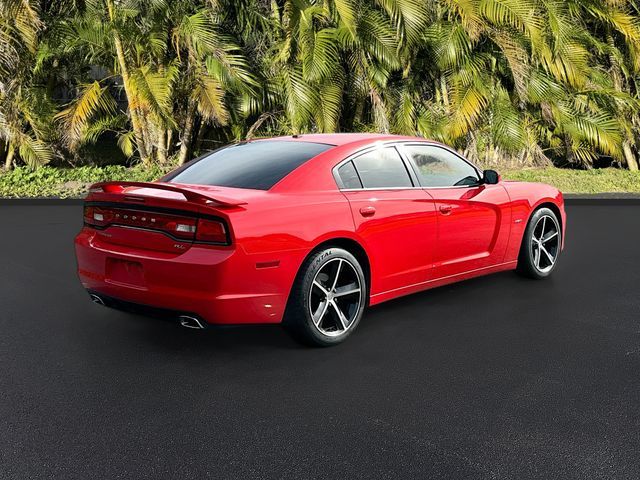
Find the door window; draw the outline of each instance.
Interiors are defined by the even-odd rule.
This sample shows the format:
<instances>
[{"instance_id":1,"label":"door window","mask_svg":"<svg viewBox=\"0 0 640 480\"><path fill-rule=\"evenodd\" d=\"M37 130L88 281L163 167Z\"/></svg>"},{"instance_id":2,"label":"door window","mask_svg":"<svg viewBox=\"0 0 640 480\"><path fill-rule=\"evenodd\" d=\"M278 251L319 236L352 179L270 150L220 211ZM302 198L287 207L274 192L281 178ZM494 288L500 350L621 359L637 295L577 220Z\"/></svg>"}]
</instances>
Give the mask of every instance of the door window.
<instances>
[{"instance_id":1,"label":"door window","mask_svg":"<svg viewBox=\"0 0 640 480\"><path fill-rule=\"evenodd\" d=\"M471 186L479 184L479 177L476 169L462 158L443 148L430 145L407 145L403 147L407 156L415 167L420 182L423 187L440 187Z\"/></svg>"},{"instance_id":2,"label":"door window","mask_svg":"<svg viewBox=\"0 0 640 480\"><path fill-rule=\"evenodd\" d=\"M402 187L411 188L413 185L411 179L403 161L396 149L392 147L386 147L373 150L359 156L353 160L353 162L364 188L397 188Z\"/></svg>"}]
</instances>

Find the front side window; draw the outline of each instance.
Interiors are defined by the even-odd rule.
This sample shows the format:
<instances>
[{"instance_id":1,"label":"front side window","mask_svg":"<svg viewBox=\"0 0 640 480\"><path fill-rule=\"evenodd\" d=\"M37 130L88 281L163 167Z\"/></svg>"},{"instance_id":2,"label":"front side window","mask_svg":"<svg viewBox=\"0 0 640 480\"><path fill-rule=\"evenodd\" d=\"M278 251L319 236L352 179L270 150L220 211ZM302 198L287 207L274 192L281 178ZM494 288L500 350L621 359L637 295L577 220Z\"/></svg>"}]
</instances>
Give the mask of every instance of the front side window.
<instances>
[{"instance_id":1,"label":"front side window","mask_svg":"<svg viewBox=\"0 0 640 480\"><path fill-rule=\"evenodd\" d=\"M260 141L237 144L220 149L201 159L196 161L166 180L175 183L208 185L267 190L295 169L310 159L335 146L326 144L298 141Z\"/></svg>"},{"instance_id":2,"label":"front side window","mask_svg":"<svg viewBox=\"0 0 640 480\"><path fill-rule=\"evenodd\" d=\"M479 184L479 177L475 168L457 155L441 147L430 145L405 145L403 148L407 156L416 168L419 180L423 187L439 187L470 186Z\"/></svg>"},{"instance_id":3,"label":"front side window","mask_svg":"<svg viewBox=\"0 0 640 480\"><path fill-rule=\"evenodd\" d=\"M395 148L390 147L376 149L356 157L353 161L353 163L364 188L395 188L404 187L409 188L413 187L411 179L399 154Z\"/></svg>"}]
</instances>

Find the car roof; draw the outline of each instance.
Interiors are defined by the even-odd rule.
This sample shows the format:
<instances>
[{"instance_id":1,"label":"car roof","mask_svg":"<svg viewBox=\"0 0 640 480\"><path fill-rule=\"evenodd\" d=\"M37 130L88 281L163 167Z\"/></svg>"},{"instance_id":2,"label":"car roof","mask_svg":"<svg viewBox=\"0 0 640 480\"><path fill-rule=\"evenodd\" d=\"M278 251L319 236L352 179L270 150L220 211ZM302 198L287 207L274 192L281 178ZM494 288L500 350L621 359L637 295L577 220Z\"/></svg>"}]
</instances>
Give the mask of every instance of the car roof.
<instances>
[{"instance_id":1,"label":"car roof","mask_svg":"<svg viewBox=\"0 0 640 480\"><path fill-rule=\"evenodd\" d=\"M299 141L321 143L337 146L347 145L348 144L368 140L388 141L395 140L427 140L423 138L377 133L314 133L312 134L301 134L297 135L276 137L260 139L263 140Z\"/></svg>"},{"instance_id":2,"label":"car roof","mask_svg":"<svg viewBox=\"0 0 640 480\"><path fill-rule=\"evenodd\" d=\"M374 133L329 133L321 134L315 133L259 139L254 141L306 142L332 145L330 148L297 167L272 187L271 191L278 192L293 192L327 190L335 190L337 186L332 171L336 164L349 156L373 145L378 145L392 144L398 142L423 142L433 144L438 143L421 137Z\"/></svg>"}]
</instances>

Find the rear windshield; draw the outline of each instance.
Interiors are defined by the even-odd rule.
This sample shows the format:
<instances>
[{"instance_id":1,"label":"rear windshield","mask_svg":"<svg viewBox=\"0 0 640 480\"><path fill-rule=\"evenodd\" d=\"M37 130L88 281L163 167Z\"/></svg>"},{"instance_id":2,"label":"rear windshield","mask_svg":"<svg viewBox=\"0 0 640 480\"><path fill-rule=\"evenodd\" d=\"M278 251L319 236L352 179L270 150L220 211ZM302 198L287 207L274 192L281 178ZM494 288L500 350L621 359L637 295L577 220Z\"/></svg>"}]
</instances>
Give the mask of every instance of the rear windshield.
<instances>
[{"instance_id":1,"label":"rear windshield","mask_svg":"<svg viewBox=\"0 0 640 480\"><path fill-rule=\"evenodd\" d=\"M332 145L318 143L295 141L257 141L229 146L216 151L188 165L172 177L168 178L169 182L180 183L221 186L241 188L267 190L303 163L315 156L333 147Z\"/></svg>"}]
</instances>

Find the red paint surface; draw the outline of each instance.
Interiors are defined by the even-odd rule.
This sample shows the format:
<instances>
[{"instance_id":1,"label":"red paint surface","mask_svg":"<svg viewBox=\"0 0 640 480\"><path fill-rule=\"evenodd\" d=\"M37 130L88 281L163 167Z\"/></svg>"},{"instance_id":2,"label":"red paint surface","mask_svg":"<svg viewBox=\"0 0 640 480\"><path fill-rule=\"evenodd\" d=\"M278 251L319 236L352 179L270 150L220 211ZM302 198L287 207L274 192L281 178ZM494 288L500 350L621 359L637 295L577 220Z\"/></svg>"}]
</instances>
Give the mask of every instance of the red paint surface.
<instances>
[{"instance_id":1,"label":"red paint surface","mask_svg":"<svg viewBox=\"0 0 640 480\"><path fill-rule=\"evenodd\" d=\"M339 239L357 243L366 253L370 267L370 303L374 304L421 290L493 272L515 268L523 232L534 209L544 203L553 205L560 211L563 231L566 223L562 194L548 185L502 181L496 185L448 188L422 188L339 191L331 169L346 157L376 143L391 144L405 140L426 141L417 138L363 134L315 135L282 138L283 141L312 141L338 145L301 165L268 191L220 187L157 183L124 185L120 182L106 187L107 192L91 192L87 202L108 202L132 209L143 207L149 216L155 208L185 211L191 215L208 215L222 220L229 229L230 245L213 245L173 239L163 233L112 225L101 231L85 226L75 239L79 276L84 287L121 300L196 314L212 324L277 323L281 321L291 287L302 263L309 253L323 243Z\"/></svg>"}]
</instances>

